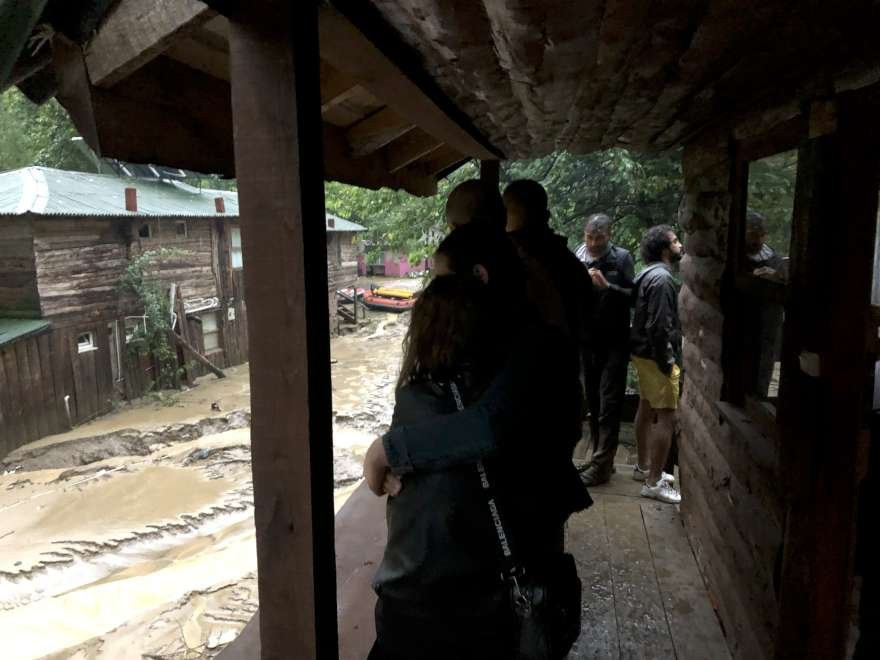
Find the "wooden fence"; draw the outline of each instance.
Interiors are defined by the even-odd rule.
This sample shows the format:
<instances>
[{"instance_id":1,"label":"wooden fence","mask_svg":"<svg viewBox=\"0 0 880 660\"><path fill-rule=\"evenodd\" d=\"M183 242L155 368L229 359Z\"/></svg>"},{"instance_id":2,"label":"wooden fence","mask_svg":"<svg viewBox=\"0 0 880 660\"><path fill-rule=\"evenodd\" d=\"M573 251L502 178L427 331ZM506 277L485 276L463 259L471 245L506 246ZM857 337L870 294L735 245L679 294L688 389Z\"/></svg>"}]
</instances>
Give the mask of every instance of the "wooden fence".
<instances>
[{"instance_id":1,"label":"wooden fence","mask_svg":"<svg viewBox=\"0 0 880 660\"><path fill-rule=\"evenodd\" d=\"M0 347L0 458L16 448L41 437L65 431L76 425L112 409L114 393L110 364L109 343L106 333L97 333L97 350L78 353L75 334L49 330L39 335L27 337Z\"/></svg>"}]
</instances>

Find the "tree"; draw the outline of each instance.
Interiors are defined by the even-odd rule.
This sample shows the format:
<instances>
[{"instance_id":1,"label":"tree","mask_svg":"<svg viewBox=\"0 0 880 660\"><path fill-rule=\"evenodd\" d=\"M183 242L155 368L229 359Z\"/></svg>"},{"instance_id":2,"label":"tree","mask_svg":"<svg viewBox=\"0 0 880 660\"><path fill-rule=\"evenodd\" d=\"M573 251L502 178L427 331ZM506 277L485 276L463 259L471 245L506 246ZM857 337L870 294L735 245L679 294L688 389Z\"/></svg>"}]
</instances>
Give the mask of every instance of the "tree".
<instances>
[{"instance_id":1,"label":"tree","mask_svg":"<svg viewBox=\"0 0 880 660\"><path fill-rule=\"evenodd\" d=\"M655 156L637 155L622 149L614 149L583 156L558 152L542 158L504 163L501 174L502 187L515 179L526 178L537 180L547 189L554 229L566 236L572 248L582 240L583 222L589 214L604 211L615 220L615 240L630 249L636 248L644 229L654 224L674 222L681 195L680 157L677 152ZM354 220L369 228L365 239L370 245L408 254L413 262L430 254L437 245L425 238L444 230L443 208L449 192L459 182L479 176L475 162L469 162L440 183L437 195L429 198L417 198L403 192L386 190L370 191L337 183L325 184L326 205L329 212Z\"/></svg>"},{"instance_id":2,"label":"tree","mask_svg":"<svg viewBox=\"0 0 880 660\"><path fill-rule=\"evenodd\" d=\"M54 99L41 106L32 103L14 87L0 95L0 172L33 165L80 171L95 171L95 164L73 140L78 134L66 112Z\"/></svg>"}]
</instances>

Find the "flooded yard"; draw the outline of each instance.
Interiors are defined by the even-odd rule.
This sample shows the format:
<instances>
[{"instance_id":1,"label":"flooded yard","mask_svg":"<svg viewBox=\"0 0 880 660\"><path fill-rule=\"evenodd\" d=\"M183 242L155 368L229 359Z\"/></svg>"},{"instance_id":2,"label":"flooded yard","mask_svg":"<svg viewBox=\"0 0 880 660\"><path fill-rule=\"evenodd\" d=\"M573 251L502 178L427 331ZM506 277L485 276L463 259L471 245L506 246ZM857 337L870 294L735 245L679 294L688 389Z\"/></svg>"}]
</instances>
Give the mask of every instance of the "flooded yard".
<instances>
[{"instance_id":1,"label":"flooded yard","mask_svg":"<svg viewBox=\"0 0 880 660\"><path fill-rule=\"evenodd\" d=\"M227 369L227 379L202 378L195 389L145 399L65 434L42 439L12 453L0 462L0 635L4 641L3 660L34 658L211 658L238 634L257 608L256 555L250 461L248 365ZM334 472L337 510L360 481L362 457L368 445L389 423L406 317L371 312L369 324L331 341L334 427Z\"/></svg>"}]
</instances>

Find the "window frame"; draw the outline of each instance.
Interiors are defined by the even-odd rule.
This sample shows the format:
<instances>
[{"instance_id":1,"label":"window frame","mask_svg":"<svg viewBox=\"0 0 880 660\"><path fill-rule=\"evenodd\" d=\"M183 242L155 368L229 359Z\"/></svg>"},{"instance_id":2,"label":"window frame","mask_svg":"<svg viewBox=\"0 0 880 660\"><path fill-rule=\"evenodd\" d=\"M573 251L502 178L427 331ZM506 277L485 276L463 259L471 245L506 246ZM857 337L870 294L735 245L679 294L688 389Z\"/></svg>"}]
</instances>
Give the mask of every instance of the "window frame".
<instances>
[{"instance_id":1,"label":"window frame","mask_svg":"<svg viewBox=\"0 0 880 660\"><path fill-rule=\"evenodd\" d=\"M749 377L757 357L749 344L748 325L756 307L763 303L781 304L786 310L788 299L788 283L755 276L745 271L745 242L749 187L749 163L792 150L800 150L809 138L807 119L800 115L781 124L766 134L733 142L732 147L733 168L731 182L731 205L729 219L727 265L722 286L723 292L725 321L722 339L722 363L723 385L721 399L723 403L740 410L766 434L776 434L776 418L780 401L785 395L784 380L781 366L778 393L774 404L754 395ZM789 251L789 283L796 258L793 246L797 239L796 212L800 190L800 156L799 152ZM783 320L781 356L785 354L785 339L788 334Z\"/></svg>"},{"instance_id":2,"label":"window frame","mask_svg":"<svg viewBox=\"0 0 880 660\"><path fill-rule=\"evenodd\" d=\"M80 354L96 351L98 350L98 346L96 342L96 333L92 329L87 331L77 333L76 338L77 353ZM87 337L86 341L81 341L83 337Z\"/></svg>"},{"instance_id":3,"label":"window frame","mask_svg":"<svg viewBox=\"0 0 880 660\"><path fill-rule=\"evenodd\" d=\"M206 355L212 353L218 352L223 350L221 331L221 326L220 311L216 309L212 310L206 310L198 315L201 327L202 337L202 347ZM206 328L205 319L209 317L213 318L214 327L210 332L206 333ZM216 337L216 345L209 348L206 341L207 335L212 335Z\"/></svg>"},{"instance_id":4,"label":"window frame","mask_svg":"<svg viewBox=\"0 0 880 660\"><path fill-rule=\"evenodd\" d=\"M243 270L243 254L241 238L241 227L233 225L229 229L229 252L230 266L232 270ZM238 255L238 259L236 260L236 255ZM235 264L238 260L238 265Z\"/></svg>"}]
</instances>

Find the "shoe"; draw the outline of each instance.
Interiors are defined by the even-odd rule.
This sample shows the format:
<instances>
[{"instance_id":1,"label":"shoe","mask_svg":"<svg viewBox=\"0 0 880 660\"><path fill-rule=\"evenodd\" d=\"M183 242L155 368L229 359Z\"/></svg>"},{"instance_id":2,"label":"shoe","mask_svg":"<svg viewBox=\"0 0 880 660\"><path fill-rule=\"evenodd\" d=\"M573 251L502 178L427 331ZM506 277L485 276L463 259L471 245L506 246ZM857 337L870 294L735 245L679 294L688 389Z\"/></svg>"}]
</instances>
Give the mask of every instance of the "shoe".
<instances>
[{"instance_id":1,"label":"shoe","mask_svg":"<svg viewBox=\"0 0 880 660\"><path fill-rule=\"evenodd\" d=\"M641 469L636 463L633 467L633 472L632 479L638 481L645 481L647 471ZM674 475L662 471L661 476L661 480L670 484L674 483L675 479Z\"/></svg>"},{"instance_id":2,"label":"shoe","mask_svg":"<svg viewBox=\"0 0 880 660\"><path fill-rule=\"evenodd\" d=\"M641 496L654 499L666 503L677 504L681 502L681 496L679 492L674 489L666 482L661 479L656 485L651 486L646 483L642 486L641 492Z\"/></svg>"},{"instance_id":3,"label":"shoe","mask_svg":"<svg viewBox=\"0 0 880 660\"><path fill-rule=\"evenodd\" d=\"M580 476L583 484L588 487L597 486L607 483L610 479L610 475L603 477L598 470L588 468L582 472Z\"/></svg>"}]
</instances>

